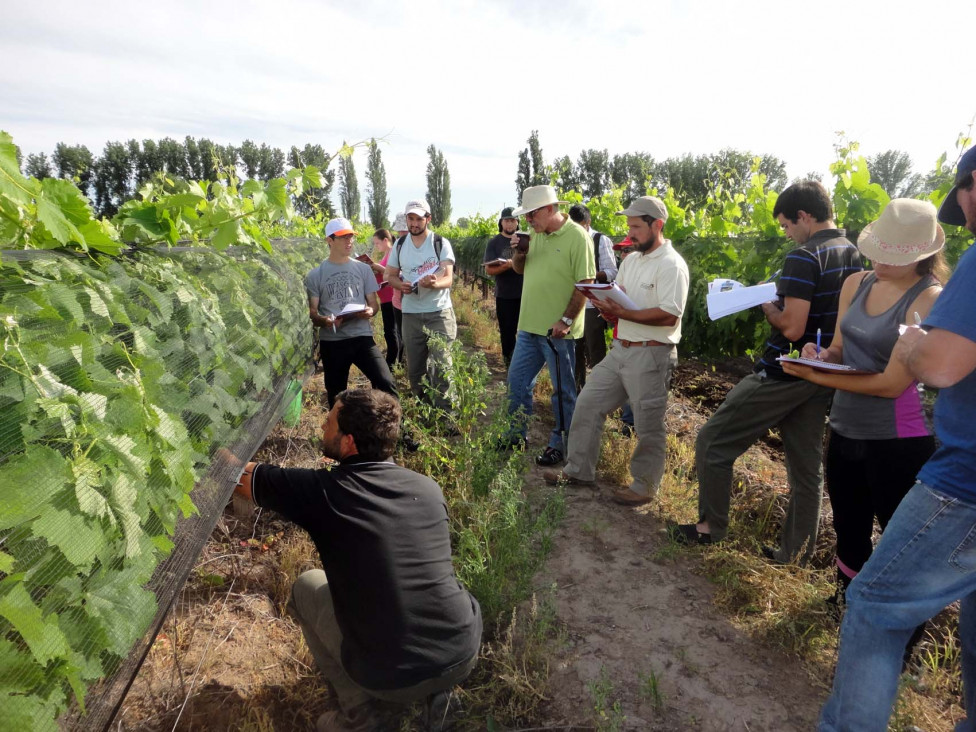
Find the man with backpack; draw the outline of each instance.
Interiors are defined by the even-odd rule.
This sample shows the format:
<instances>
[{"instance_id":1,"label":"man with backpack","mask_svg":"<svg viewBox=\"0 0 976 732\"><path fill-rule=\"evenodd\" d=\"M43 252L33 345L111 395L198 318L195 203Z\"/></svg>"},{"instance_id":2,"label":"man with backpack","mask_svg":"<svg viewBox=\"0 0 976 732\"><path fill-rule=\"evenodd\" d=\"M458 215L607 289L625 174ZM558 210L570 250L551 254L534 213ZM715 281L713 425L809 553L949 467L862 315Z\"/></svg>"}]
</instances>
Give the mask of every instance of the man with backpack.
<instances>
[{"instance_id":1,"label":"man with backpack","mask_svg":"<svg viewBox=\"0 0 976 732\"><path fill-rule=\"evenodd\" d=\"M445 411L450 411L452 388L449 375L451 363L450 345L456 339L457 329L450 291L453 281L454 252L449 241L429 229L431 217L429 204L423 198L408 202L404 211L409 234L397 239L390 254L386 269L386 279L394 289L402 292L402 335L411 391L418 397ZM432 333L442 336L447 342L443 345L431 339ZM430 391L425 390L424 377L429 381Z\"/></svg>"},{"instance_id":2,"label":"man with backpack","mask_svg":"<svg viewBox=\"0 0 976 732\"><path fill-rule=\"evenodd\" d=\"M583 337L576 340L575 376L577 393L581 392L586 381L587 368L592 369L607 355L605 333L608 325L592 302L587 300L585 308ZM618 269L611 239L604 234L591 228L591 213L586 205L580 203L572 205L568 212L571 219L585 229L590 235L593 241L593 253L596 270L596 283L611 283L617 276Z\"/></svg>"}]
</instances>

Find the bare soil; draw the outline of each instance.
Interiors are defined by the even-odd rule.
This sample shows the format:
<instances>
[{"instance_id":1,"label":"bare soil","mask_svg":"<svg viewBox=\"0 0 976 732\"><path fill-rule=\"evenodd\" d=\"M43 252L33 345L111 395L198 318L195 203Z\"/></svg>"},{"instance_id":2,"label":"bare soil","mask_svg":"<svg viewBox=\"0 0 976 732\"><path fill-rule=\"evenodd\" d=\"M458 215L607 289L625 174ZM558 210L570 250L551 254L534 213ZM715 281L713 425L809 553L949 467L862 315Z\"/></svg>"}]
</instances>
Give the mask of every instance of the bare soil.
<instances>
[{"instance_id":1,"label":"bare soil","mask_svg":"<svg viewBox=\"0 0 976 732\"><path fill-rule=\"evenodd\" d=\"M653 504L635 509L620 506L609 500L613 482L599 478L597 488L566 486L566 516L553 542L553 551L538 583L540 587L554 586L552 597L567 643L554 651L550 686L551 700L542 713L544 728L591 728L639 730L812 730L826 693L825 683L809 678L799 660L749 637L713 605L714 585L701 575L701 562L694 550L675 549ZM740 361L722 365L715 369L687 360L676 371L667 419L669 432L693 443L698 428L745 371ZM754 446L738 471L751 470L748 481L786 481L781 459L774 443ZM526 481L527 490L544 490L540 469L533 467ZM609 679L611 690L601 695L599 681ZM538 430L537 445L545 438L545 430Z\"/></svg>"}]
</instances>

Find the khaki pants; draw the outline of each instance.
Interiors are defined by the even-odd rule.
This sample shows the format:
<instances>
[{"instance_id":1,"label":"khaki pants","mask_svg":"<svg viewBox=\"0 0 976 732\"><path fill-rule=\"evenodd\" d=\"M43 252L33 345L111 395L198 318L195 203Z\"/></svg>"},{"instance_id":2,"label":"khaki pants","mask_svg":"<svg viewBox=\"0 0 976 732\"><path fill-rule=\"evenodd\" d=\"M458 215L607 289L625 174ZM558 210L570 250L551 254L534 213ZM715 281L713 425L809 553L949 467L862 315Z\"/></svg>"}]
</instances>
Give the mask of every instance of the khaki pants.
<instances>
[{"instance_id":1,"label":"khaki pants","mask_svg":"<svg viewBox=\"0 0 976 732\"><path fill-rule=\"evenodd\" d=\"M456 339L457 329L453 307L429 313L403 313L402 326L402 336L408 374L412 393L439 408L450 411L453 400L453 392L449 378L452 361L449 345ZM430 333L443 335L448 343L443 348L431 342ZM429 394L424 384L425 377L430 386Z\"/></svg>"},{"instance_id":2,"label":"khaki pants","mask_svg":"<svg viewBox=\"0 0 976 732\"><path fill-rule=\"evenodd\" d=\"M299 623L306 641L319 669L335 690L341 709L346 713L371 699L377 699L398 704L408 704L438 692L448 690L465 679L477 664L477 655L445 670L440 676L425 680L415 685L400 689L371 690L360 686L347 674L341 664L342 633L336 620L333 602L324 570L308 570L301 575L294 585L287 610Z\"/></svg>"},{"instance_id":3,"label":"khaki pants","mask_svg":"<svg viewBox=\"0 0 976 732\"><path fill-rule=\"evenodd\" d=\"M823 472L822 458L825 418L833 391L806 381L779 381L750 373L731 390L723 403L699 432L696 443L696 466L699 483L699 519L707 521L712 540L721 540L727 535L734 461L770 429L778 427L783 441L790 495L785 521L782 528L778 560L804 562L812 555L818 532L822 498Z\"/></svg>"},{"instance_id":4,"label":"khaki pants","mask_svg":"<svg viewBox=\"0 0 976 732\"><path fill-rule=\"evenodd\" d=\"M664 423L671 373L677 362L677 347L653 346L624 348L620 341L614 341L610 353L594 367L577 399L568 440L570 450L564 472L572 477L588 481L594 481L606 416L628 401L632 404L638 443L631 458L630 471L634 478L631 489L640 495L655 495L664 471L666 451L665 427Z\"/></svg>"}]
</instances>

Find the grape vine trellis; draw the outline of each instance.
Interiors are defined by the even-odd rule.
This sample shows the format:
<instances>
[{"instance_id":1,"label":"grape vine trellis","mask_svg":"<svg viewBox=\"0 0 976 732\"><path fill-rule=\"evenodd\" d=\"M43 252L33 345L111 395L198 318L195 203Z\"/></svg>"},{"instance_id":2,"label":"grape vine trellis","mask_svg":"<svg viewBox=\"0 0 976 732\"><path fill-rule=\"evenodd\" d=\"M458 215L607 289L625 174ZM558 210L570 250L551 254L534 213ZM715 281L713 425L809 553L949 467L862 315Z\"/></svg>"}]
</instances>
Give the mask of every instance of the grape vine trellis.
<instances>
[{"instance_id":1,"label":"grape vine trellis","mask_svg":"<svg viewBox=\"0 0 976 732\"><path fill-rule=\"evenodd\" d=\"M56 249L60 252L5 252L0 259L0 697L0 728L54 729L58 717L74 704L84 714L88 687L115 672L158 613L157 597L147 586L161 560L172 551L176 523L196 510L190 495L210 464L215 450L232 442L242 426L308 362L312 343L301 276L322 257L320 241L273 247L264 231L292 215L290 199L319 180L316 169L295 170L277 181L202 185L162 178L144 187L141 199L127 202L111 222L93 220L88 202L69 181L27 179L20 175L10 137L0 132L0 249ZM154 245L180 241L202 246L160 251Z\"/></svg>"}]
</instances>

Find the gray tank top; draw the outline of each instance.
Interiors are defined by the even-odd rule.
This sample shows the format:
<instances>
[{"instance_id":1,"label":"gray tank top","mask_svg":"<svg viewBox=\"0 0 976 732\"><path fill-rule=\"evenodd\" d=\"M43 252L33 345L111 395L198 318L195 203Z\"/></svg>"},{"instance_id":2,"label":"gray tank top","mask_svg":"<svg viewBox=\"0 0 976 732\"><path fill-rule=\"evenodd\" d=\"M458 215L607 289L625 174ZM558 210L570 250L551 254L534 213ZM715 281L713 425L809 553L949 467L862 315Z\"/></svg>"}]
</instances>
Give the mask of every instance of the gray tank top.
<instances>
[{"instance_id":1,"label":"gray tank top","mask_svg":"<svg viewBox=\"0 0 976 732\"><path fill-rule=\"evenodd\" d=\"M838 390L834 394L830 417L831 429L850 439L890 439L933 435L930 425L926 423L920 395L921 386L914 380L899 397L893 399ZM866 299L876 279L875 272L870 272L862 279L840 326L843 339L843 362L858 369L874 372L884 372L899 334L899 326L905 322L908 308L923 290L939 283L931 274L924 276L885 312L873 317L865 311Z\"/></svg>"}]
</instances>

